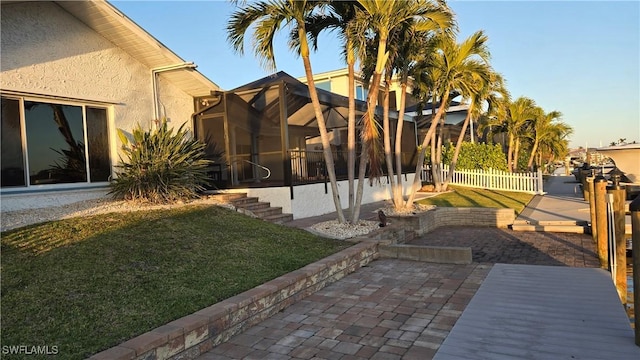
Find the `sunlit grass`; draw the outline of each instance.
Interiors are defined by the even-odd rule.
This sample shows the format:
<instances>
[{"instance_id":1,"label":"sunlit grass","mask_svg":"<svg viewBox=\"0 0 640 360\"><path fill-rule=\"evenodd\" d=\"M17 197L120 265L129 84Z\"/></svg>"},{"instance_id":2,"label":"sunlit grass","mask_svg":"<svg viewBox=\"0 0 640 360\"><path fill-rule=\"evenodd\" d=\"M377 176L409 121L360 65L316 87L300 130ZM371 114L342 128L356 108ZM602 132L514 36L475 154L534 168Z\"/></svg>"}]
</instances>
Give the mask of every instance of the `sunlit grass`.
<instances>
[{"instance_id":1,"label":"sunlit grass","mask_svg":"<svg viewBox=\"0 0 640 360\"><path fill-rule=\"evenodd\" d=\"M195 206L176 209L119 213L70 219L31 226L2 233L2 259L1 298L2 308L1 339L3 345L39 345L58 346L59 358L72 359L83 358L178 318L225 299L347 247L347 243L320 238L304 231L276 225L252 218L216 206Z\"/></svg>"},{"instance_id":2,"label":"sunlit grass","mask_svg":"<svg viewBox=\"0 0 640 360\"><path fill-rule=\"evenodd\" d=\"M521 213L525 207L533 197L535 195L519 192L499 191L475 188L459 187L453 186L451 192L440 194L434 197L423 199L419 201L420 204L431 205L435 205L441 207L476 207L499 208L509 208L514 209L516 215Z\"/></svg>"}]
</instances>

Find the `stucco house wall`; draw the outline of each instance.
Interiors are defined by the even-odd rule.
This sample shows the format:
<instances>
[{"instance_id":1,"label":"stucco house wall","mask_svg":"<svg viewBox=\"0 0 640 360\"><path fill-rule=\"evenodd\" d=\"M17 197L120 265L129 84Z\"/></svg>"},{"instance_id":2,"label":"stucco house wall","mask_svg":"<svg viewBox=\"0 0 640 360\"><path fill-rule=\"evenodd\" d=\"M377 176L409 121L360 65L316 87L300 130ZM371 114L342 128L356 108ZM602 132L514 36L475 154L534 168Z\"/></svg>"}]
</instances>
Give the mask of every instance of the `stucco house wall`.
<instances>
[{"instance_id":1,"label":"stucco house wall","mask_svg":"<svg viewBox=\"0 0 640 360\"><path fill-rule=\"evenodd\" d=\"M112 170L118 159L117 150L119 146L115 130L119 128L129 131L138 123L145 129L150 128L153 117L153 98L151 69L140 62L93 30L53 2L20 2L2 4L1 21L1 44L2 60L0 64L0 88L4 95L23 94L29 98L44 101L51 99L71 99L80 103L85 102L107 106L109 136ZM69 203L61 196L51 196L52 192L58 192L64 187L59 184L39 187L2 189L2 211ZM171 125L176 127L185 122L191 127L191 115L194 110L193 97L163 78L161 73L158 79L158 91L161 104L161 114L165 114ZM106 191L94 191L95 196L105 195ZM70 191L68 196L77 196L77 191ZM89 184L76 184L76 189Z\"/></svg>"}]
</instances>

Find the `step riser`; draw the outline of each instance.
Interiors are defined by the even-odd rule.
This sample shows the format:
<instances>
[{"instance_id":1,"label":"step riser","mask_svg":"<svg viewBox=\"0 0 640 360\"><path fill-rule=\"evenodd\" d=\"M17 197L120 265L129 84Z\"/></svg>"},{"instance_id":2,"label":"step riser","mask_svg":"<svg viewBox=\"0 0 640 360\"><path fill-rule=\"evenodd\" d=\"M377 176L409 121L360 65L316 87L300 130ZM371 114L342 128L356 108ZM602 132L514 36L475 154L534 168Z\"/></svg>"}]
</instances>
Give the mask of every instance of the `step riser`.
<instances>
[{"instance_id":1,"label":"step riser","mask_svg":"<svg viewBox=\"0 0 640 360\"><path fill-rule=\"evenodd\" d=\"M282 214L282 207L271 207L269 202L260 202L257 197L248 197L246 193L217 193L207 195L222 202L226 202L231 204L241 212L245 211L252 214L258 218L274 223L282 224L293 220L293 214Z\"/></svg>"},{"instance_id":2,"label":"step riser","mask_svg":"<svg viewBox=\"0 0 640 360\"><path fill-rule=\"evenodd\" d=\"M511 227L513 231L522 231L545 232L569 233L586 234L590 234L590 228L585 226L570 226L534 225L515 225L515 224Z\"/></svg>"}]
</instances>

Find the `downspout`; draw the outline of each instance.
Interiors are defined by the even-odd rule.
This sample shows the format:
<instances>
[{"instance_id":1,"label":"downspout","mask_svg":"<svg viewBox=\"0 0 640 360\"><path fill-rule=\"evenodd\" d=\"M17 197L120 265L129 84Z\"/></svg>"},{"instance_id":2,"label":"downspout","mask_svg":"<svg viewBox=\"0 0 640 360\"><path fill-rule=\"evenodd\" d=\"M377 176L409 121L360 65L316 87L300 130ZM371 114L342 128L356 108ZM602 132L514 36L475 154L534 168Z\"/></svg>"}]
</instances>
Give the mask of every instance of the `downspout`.
<instances>
[{"instance_id":1,"label":"downspout","mask_svg":"<svg viewBox=\"0 0 640 360\"><path fill-rule=\"evenodd\" d=\"M154 117L152 121L151 127L152 129L157 128L160 120L159 102L157 78L159 73L183 69L189 69L193 70L198 66L191 62L184 62L181 63L165 66L154 68L151 69L152 81L152 93L153 101Z\"/></svg>"}]
</instances>

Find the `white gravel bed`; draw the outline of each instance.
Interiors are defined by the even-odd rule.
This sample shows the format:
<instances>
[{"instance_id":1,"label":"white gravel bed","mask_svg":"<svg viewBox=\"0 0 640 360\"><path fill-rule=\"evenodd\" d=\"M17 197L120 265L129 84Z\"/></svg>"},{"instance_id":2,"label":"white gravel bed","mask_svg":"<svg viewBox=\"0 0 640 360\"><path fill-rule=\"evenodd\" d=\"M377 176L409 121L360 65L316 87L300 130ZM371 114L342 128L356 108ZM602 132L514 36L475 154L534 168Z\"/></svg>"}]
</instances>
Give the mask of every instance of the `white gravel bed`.
<instances>
[{"instance_id":1,"label":"white gravel bed","mask_svg":"<svg viewBox=\"0 0 640 360\"><path fill-rule=\"evenodd\" d=\"M374 230L379 228L379 223L375 221L361 220L358 223L354 224L347 223L341 224L336 220L330 220L312 225L308 230L313 233L325 237L342 240L359 236L365 235Z\"/></svg>"},{"instance_id":2,"label":"white gravel bed","mask_svg":"<svg viewBox=\"0 0 640 360\"><path fill-rule=\"evenodd\" d=\"M222 204L215 199L207 198L198 199L187 203L182 203L167 205L155 205L117 200L106 198L101 198L77 202L62 206L6 212L2 212L0 220L1 224L1 231L5 231L33 224L82 216L87 216L115 212L130 212L142 210L161 209L168 209L193 204Z\"/></svg>"}]
</instances>

